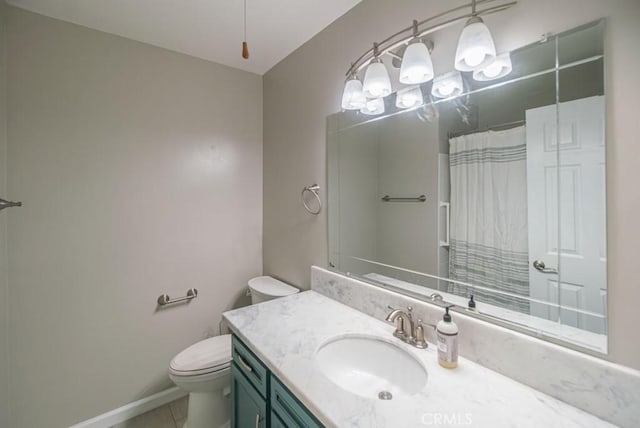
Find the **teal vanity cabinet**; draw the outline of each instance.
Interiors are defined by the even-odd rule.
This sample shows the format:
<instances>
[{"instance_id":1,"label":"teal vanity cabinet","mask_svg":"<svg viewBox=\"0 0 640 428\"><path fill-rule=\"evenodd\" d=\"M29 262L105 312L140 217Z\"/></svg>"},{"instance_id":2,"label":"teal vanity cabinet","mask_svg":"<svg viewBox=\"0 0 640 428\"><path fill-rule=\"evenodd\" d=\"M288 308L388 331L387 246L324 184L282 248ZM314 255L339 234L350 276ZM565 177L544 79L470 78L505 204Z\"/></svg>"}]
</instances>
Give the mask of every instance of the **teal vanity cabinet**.
<instances>
[{"instance_id":1,"label":"teal vanity cabinet","mask_svg":"<svg viewBox=\"0 0 640 428\"><path fill-rule=\"evenodd\" d=\"M231 423L232 428L319 428L323 427L311 413L300 402L234 334L232 341L232 380L231 384L232 398L232 408Z\"/></svg>"}]
</instances>

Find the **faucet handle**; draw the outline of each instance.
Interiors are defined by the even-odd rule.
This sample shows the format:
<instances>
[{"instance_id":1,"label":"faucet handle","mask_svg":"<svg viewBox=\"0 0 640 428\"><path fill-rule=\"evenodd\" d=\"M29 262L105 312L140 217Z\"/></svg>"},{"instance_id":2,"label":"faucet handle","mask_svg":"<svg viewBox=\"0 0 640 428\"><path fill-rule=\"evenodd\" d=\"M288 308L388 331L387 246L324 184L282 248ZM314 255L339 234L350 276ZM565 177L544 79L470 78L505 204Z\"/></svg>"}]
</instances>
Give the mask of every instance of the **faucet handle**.
<instances>
[{"instance_id":1,"label":"faucet handle","mask_svg":"<svg viewBox=\"0 0 640 428\"><path fill-rule=\"evenodd\" d=\"M402 317L397 317L395 321L395 327L396 329L393 334L396 337L402 340L406 340L407 336L407 332L405 330L404 322Z\"/></svg>"},{"instance_id":2,"label":"faucet handle","mask_svg":"<svg viewBox=\"0 0 640 428\"><path fill-rule=\"evenodd\" d=\"M396 314L402 313L403 312L389 305L386 307L393 312L384 320L388 322L393 322L395 326L394 336L404 341L407 341L407 338L411 336L411 331L407 332L406 328L411 329L411 326L405 326L404 320L402 316L397 316Z\"/></svg>"},{"instance_id":3,"label":"faucet handle","mask_svg":"<svg viewBox=\"0 0 640 428\"><path fill-rule=\"evenodd\" d=\"M417 324L415 330L415 337L413 341L413 345L418 348L423 349L424 349L428 347L428 345L425 339L424 330L424 325L421 319L418 319Z\"/></svg>"}]
</instances>

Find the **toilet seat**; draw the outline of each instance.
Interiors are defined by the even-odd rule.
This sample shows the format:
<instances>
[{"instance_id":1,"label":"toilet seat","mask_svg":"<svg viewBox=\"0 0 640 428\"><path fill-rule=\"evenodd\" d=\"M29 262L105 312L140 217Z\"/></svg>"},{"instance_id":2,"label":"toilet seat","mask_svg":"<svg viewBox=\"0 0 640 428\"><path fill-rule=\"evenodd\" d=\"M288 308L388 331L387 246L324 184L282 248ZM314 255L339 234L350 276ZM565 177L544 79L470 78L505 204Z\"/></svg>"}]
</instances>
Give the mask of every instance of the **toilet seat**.
<instances>
[{"instance_id":1,"label":"toilet seat","mask_svg":"<svg viewBox=\"0 0 640 428\"><path fill-rule=\"evenodd\" d=\"M206 339L188 347L173 358L170 364L169 369L170 374L177 376L197 376L224 370L230 368L232 357L231 335L227 334Z\"/></svg>"}]
</instances>

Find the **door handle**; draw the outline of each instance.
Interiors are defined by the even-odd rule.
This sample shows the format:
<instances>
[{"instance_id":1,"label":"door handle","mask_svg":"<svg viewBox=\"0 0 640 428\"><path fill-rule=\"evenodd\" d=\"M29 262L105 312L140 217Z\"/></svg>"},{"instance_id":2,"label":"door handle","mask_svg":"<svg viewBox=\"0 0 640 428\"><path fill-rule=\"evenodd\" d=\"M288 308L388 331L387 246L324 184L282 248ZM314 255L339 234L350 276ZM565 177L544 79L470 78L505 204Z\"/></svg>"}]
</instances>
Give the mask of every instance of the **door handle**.
<instances>
[{"instance_id":1,"label":"door handle","mask_svg":"<svg viewBox=\"0 0 640 428\"><path fill-rule=\"evenodd\" d=\"M256 428L260 428L260 414L256 414L255 427Z\"/></svg>"},{"instance_id":2,"label":"door handle","mask_svg":"<svg viewBox=\"0 0 640 428\"><path fill-rule=\"evenodd\" d=\"M547 268L543 260L535 260L532 264L534 268L542 273L549 274L558 274L558 270L554 268Z\"/></svg>"}]
</instances>

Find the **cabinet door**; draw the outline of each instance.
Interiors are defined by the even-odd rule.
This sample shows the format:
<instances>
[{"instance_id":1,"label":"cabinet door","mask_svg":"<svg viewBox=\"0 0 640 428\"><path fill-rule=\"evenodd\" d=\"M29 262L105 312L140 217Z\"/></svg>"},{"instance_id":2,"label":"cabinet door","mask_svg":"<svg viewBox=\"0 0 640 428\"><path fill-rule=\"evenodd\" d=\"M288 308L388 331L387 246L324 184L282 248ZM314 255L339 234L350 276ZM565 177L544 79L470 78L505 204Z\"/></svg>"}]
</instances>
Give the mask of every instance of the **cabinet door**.
<instances>
[{"instance_id":1,"label":"cabinet door","mask_svg":"<svg viewBox=\"0 0 640 428\"><path fill-rule=\"evenodd\" d=\"M272 412L280 418L279 422L287 428L322 428L322 425L309 411L276 377L272 375L271 380L270 400ZM272 423L272 427L279 427L279 425Z\"/></svg>"},{"instance_id":2,"label":"cabinet door","mask_svg":"<svg viewBox=\"0 0 640 428\"><path fill-rule=\"evenodd\" d=\"M272 409L271 411L270 428L289 428L280 418L277 413L275 413Z\"/></svg>"},{"instance_id":3,"label":"cabinet door","mask_svg":"<svg viewBox=\"0 0 640 428\"><path fill-rule=\"evenodd\" d=\"M232 424L232 428L266 428L266 414L267 406L266 401L255 389L240 370L235 363L232 366L232 416L231 420Z\"/></svg>"}]
</instances>

